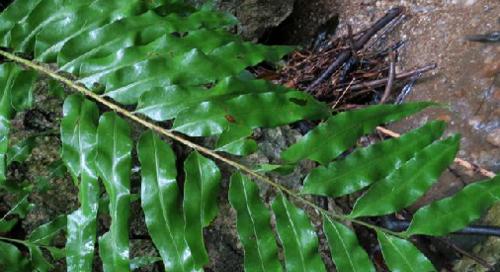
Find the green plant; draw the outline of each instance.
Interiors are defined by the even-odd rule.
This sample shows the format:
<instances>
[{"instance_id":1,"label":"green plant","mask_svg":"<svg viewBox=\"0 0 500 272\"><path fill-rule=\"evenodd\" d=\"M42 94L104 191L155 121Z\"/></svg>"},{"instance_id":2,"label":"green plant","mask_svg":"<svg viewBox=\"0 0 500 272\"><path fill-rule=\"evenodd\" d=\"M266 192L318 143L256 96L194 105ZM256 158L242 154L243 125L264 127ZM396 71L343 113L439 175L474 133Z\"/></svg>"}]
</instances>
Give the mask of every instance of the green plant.
<instances>
[{"instance_id":1,"label":"green plant","mask_svg":"<svg viewBox=\"0 0 500 272\"><path fill-rule=\"evenodd\" d=\"M276 61L292 49L288 47L270 47L244 42L224 29L236 22L231 16L206 9L197 10L178 1L102 0L63 1L59 0L17 0L0 15L1 46L26 57L21 57L2 48L0 52L7 62L0 66L1 101L0 108L0 184L4 190L24 192L10 213L23 216L27 213L29 188L16 188L6 178L5 166L19 156L12 155L27 149L8 146L9 122L17 111L24 111L32 105L32 90L38 75L43 75L62 83L78 93L65 98L61 127L62 159L79 190L80 208L69 215L39 228L26 241L0 237L0 267L6 271L51 270L50 265L40 252L40 248L47 248L55 258L61 257L61 251L51 245L51 237L66 226L67 239L65 254L68 271L91 271L96 241L96 220L99 204L99 181L103 183L108 196L111 225L108 232L98 238L100 256L105 271L124 271L155 259L129 260L128 229L132 148L136 148L141 168L141 203L148 231L167 271L200 271L209 261L203 238L203 230L218 216L217 199L221 174L213 159L236 169L230 180L229 200L237 215L237 229L245 254L245 271L325 271L325 266L318 253L318 238L304 207L314 210L323 218L323 229L338 271L375 271L374 267L348 223L360 225L376 232L388 267L394 271L431 271L435 268L408 240L414 234L441 235L461 229L476 219L500 197L500 181L499 177L467 186L456 195L421 208L407 231L398 233L365 221L362 217L390 214L407 207L423 195L454 159L460 139L456 135L440 141L444 128L443 122L432 122L397 139L388 140L356 150L343 159L338 157L355 145L358 138L373 131L378 125L399 120L433 105L425 102L402 105L381 105L331 116L327 107L305 93L252 78L244 69L265 60ZM275 167L290 168L306 158L321 164L306 177L302 192L295 192L248 167L220 154L249 155L258 147L250 137L254 128L280 126L303 120L328 119L282 153L283 165ZM368 187L348 215L325 210L315 204L306 194L336 197L357 192ZM193 150L184 163L184 192L180 192L177 182L176 156L169 144L159 136L165 136ZM277 193L272 203L265 203L259 195L259 188L251 179L271 185ZM132 140L129 124L122 117L147 128L136 143ZM186 137L217 137L216 143L208 148L195 143ZM0 222L4 233L14 225L4 217ZM283 249L285 265L278 259L277 237ZM17 244L28 248L31 255L26 258ZM166 120L173 120L172 129L164 128ZM112 110L101 114L98 104ZM455 220L453 224L444 223L451 215ZM275 220L275 230L271 225L271 210ZM468 199L457 208L463 197Z\"/></svg>"}]
</instances>

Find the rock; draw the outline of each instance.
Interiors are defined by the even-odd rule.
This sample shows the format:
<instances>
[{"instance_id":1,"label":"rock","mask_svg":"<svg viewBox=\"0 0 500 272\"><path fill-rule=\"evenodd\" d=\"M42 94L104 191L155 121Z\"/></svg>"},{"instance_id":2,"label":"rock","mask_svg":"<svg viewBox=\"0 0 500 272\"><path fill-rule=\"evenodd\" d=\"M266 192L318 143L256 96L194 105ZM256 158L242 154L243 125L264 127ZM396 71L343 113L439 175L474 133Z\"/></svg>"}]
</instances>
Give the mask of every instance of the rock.
<instances>
[{"instance_id":1,"label":"rock","mask_svg":"<svg viewBox=\"0 0 500 272\"><path fill-rule=\"evenodd\" d=\"M333 33L337 25L338 5L336 1L328 0L220 0L216 0L214 4L217 9L229 12L237 17L240 23L236 30L244 38L248 40L260 41L271 44L297 44L308 45L320 32ZM205 1L199 0L190 0L190 2L196 5L200 5Z\"/></svg>"},{"instance_id":2,"label":"rock","mask_svg":"<svg viewBox=\"0 0 500 272\"><path fill-rule=\"evenodd\" d=\"M291 14L294 6L294 0L215 0L214 4L216 8L230 13L236 16L240 22L237 28L237 31L244 39L257 41L266 31L279 25ZM201 5L204 1L196 0L190 0L190 2L196 5Z\"/></svg>"},{"instance_id":3,"label":"rock","mask_svg":"<svg viewBox=\"0 0 500 272\"><path fill-rule=\"evenodd\" d=\"M492 131L487 135L486 139L489 143L498 147L500 147L500 128L497 128Z\"/></svg>"},{"instance_id":4,"label":"rock","mask_svg":"<svg viewBox=\"0 0 500 272\"><path fill-rule=\"evenodd\" d=\"M303 45L309 45L317 37L327 38L326 36L333 34L336 30L338 22L338 9L339 5L335 1L327 0L296 0L293 11L283 23L275 29L269 32L267 37L263 37L262 41L266 43L289 44L294 45L298 44Z\"/></svg>"}]
</instances>

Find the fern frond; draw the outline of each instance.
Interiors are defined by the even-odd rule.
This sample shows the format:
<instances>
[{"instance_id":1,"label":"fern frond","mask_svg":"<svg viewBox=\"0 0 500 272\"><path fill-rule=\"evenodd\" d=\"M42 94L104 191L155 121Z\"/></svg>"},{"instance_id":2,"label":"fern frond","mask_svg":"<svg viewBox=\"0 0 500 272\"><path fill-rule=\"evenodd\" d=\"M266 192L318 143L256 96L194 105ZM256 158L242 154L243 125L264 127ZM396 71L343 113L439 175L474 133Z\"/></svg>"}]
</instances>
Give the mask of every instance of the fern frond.
<instances>
[{"instance_id":1,"label":"fern frond","mask_svg":"<svg viewBox=\"0 0 500 272\"><path fill-rule=\"evenodd\" d=\"M359 148L342 160L335 161L325 166L320 166L312 170L307 176L304 181L304 185L301 193L336 197L353 193L372 184L373 183L384 178L403 164L415 156L417 152L424 148L439 138L444 131L446 125L442 122L436 121L414 130L405 134L400 138L395 138L371 145L365 148Z\"/></svg>"},{"instance_id":2,"label":"fern frond","mask_svg":"<svg viewBox=\"0 0 500 272\"><path fill-rule=\"evenodd\" d=\"M245 271L282 271L281 265L278 259L278 252L275 238L273 236L270 224L270 213L260 198L258 186L240 173L236 173L231 176L231 180L229 192L229 200L232 207L236 210L238 235L244 247L244 263Z\"/></svg>"},{"instance_id":3,"label":"fern frond","mask_svg":"<svg viewBox=\"0 0 500 272\"><path fill-rule=\"evenodd\" d=\"M203 229L209 226L218 214L218 208L217 195L219 195L221 174L219 169L214 162L202 156L194 150L188 157L184 163L185 176L183 204L185 224L186 240L189 245L196 263L200 267L209 263L208 255L204 244Z\"/></svg>"},{"instance_id":4,"label":"fern frond","mask_svg":"<svg viewBox=\"0 0 500 272\"><path fill-rule=\"evenodd\" d=\"M376 271L367 254L359 244L355 233L346 226L341 223L333 221L327 216L323 216L323 229L329 244L336 267L338 272L349 271L369 272L372 271Z\"/></svg>"},{"instance_id":5,"label":"fern frond","mask_svg":"<svg viewBox=\"0 0 500 272\"><path fill-rule=\"evenodd\" d=\"M406 233L410 235L423 234L439 236L445 235L451 232L459 230L475 221L490 207L495 203L500 202L500 175L494 178L478 182L468 185L455 195L432 203L419 209L414 215L411 224Z\"/></svg>"},{"instance_id":6,"label":"fern frond","mask_svg":"<svg viewBox=\"0 0 500 272\"><path fill-rule=\"evenodd\" d=\"M326 271L325 266L319 254L318 247L318 239L312 225L304 211L298 208L281 194L276 197L272 204L272 208L276 217L276 226L280 240L284 250L286 267L287 271Z\"/></svg>"},{"instance_id":7,"label":"fern frond","mask_svg":"<svg viewBox=\"0 0 500 272\"><path fill-rule=\"evenodd\" d=\"M99 187L96 167L95 162L97 154L97 127L99 115L99 111L96 105L80 95L71 95L65 101L63 107L63 118L61 124L62 159L73 178L74 183L78 185L79 193L80 208L69 215L68 216L66 251L66 259L68 270L73 270L90 271L92 267L93 256L97 229L96 220L98 210L99 192Z\"/></svg>"},{"instance_id":8,"label":"fern frond","mask_svg":"<svg viewBox=\"0 0 500 272\"><path fill-rule=\"evenodd\" d=\"M382 250L383 256L390 271L397 272L407 272L436 271L436 270L430 261L410 242L404 239L399 238L383 232L381 231L377 231L377 236Z\"/></svg>"},{"instance_id":9,"label":"fern frond","mask_svg":"<svg viewBox=\"0 0 500 272\"><path fill-rule=\"evenodd\" d=\"M129 256L129 241L128 228L130 197L130 181L132 140L130 138L130 129L128 123L119 117L116 113L108 112L101 116L97 130L97 157L96 164L99 176L102 180L110 200L109 205L109 210L111 217L111 225L109 231L99 238L99 250L103 263L104 271L128 271L130 263Z\"/></svg>"},{"instance_id":10,"label":"fern frond","mask_svg":"<svg viewBox=\"0 0 500 272\"><path fill-rule=\"evenodd\" d=\"M396 121L420 111L434 104L432 103L422 102L399 105L379 105L370 107L363 109L344 112L330 117L325 123L321 124L309 132L298 142L291 146L282 153L282 159L288 163L296 163L301 160L306 159L313 160L325 165L355 144L356 140L363 135L371 132L380 124ZM326 144L324 145L318 145L318 141Z\"/></svg>"},{"instance_id":11,"label":"fern frond","mask_svg":"<svg viewBox=\"0 0 500 272\"><path fill-rule=\"evenodd\" d=\"M0 241L0 248L2 255L0 258L0 269L7 272L30 271L29 260L23 256L21 252L17 247L12 244Z\"/></svg>"},{"instance_id":12,"label":"fern frond","mask_svg":"<svg viewBox=\"0 0 500 272\"><path fill-rule=\"evenodd\" d=\"M233 17L205 9L197 10L176 1L132 1L87 0L75 2L55 0L17 1L0 15L1 45L26 54L32 54L37 61L57 65L60 71L71 73L75 80L57 73L45 66L0 49L0 55L63 83L94 101L73 95L66 99L61 135L63 146L62 157L80 191L80 208L68 217L68 267L73 270L90 271L94 245L98 189L97 176L101 178L109 197L110 229L98 241L105 271L124 271L155 259L131 261L129 257L128 227L132 146L129 126L118 114L148 128L139 141L137 148L141 169L141 202L148 230L167 271L200 271L209 259L203 240L203 231L218 214L216 195L219 191L220 173L212 158L239 170L232 178L229 193L230 203L237 212L237 228L245 253L245 269L249 271L280 271L283 267L290 271L326 271L325 265L320 257L318 236L307 214L287 199L286 195L323 215L323 225L338 270L374 270L366 254L360 247L353 231L338 222L349 221L376 231L388 266L395 271L434 270L431 263L405 238L414 233L428 233L420 224L429 214L440 213L450 204L444 200L417 213L409 233L396 233L356 218L363 216L390 213L405 208L422 195L452 161L458 148L458 137L437 141L443 132L443 123L431 123L397 140L390 140L355 152L343 160L336 158L355 144L359 137L372 132L377 125L402 119L433 104L382 105L331 116L327 107L306 93L257 80L245 73L245 68L267 60L276 61L292 48L286 47L267 47L242 41L223 29L235 22ZM294 191L238 162L215 152L223 151L235 154L248 154L256 149L256 142L249 138L254 128L279 126L301 120L329 118L281 154L288 168L306 158L325 165L336 159L329 168L321 167L308 177L303 192L333 196L348 194L367 187L367 191L357 202L350 216L326 211ZM13 64L4 64L0 70L1 85L3 92L0 107L0 159L6 160L9 121L15 111L29 106L36 73L22 70ZM177 186L176 157L171 148L154 133L168 137L195 150L184 163L185 187L182 195ZM276 219L276 235L271 227L271 213L260 198L257 185L250 182L249 177L265 182L278 192L271 209ZM177 132L193 136L219 136L212 150L192 142ZM485 207L498 199L496 192L466 212L458 214L475 218ZM332 171L345 173L334 182L347 187L331 189L330 178L321 180L321 176L331 175ZM379 159L357 175L349 168ZM167 129L141 116L157 121L173 120L173 129ZM277 257L279 252L274 235L278 237L284 251L284 266ZM103 114L97 124L99 113L94 102L115 111ZM436 228L439 234L471 222L466 220L451 228ZM15 250L7 246L11 262L19 257ZM39 259L39 248L33 248L31 259ZM39 266L43 271L50 267L40 259ZM90 245L85 252L76 252L83 245ZM477 190L467 188L463 196ZM131 106L125 108L115 102Z\"/></svg>"},{"instance_id":13,"label":"fern frond","mask_svg":"<svg viewBox=\"0 0 500 272\"><path fill-rule=\"evenodd\" d=\"M24 71L16 65L12 63L5 63L0 65L0 187L5 186L6 176L6 158L9 147L9 143L10 121L14 116L17 111L22 111L31 107L32 99L32 92L38 75L32 71Z\"/></svg>"},{"instance_id":14,"label":"fern frond","mask_svg":"<svg viewBox=\"0 0 500 272\"><path fill-rule=\"evenodd\" d=\"M406 162L396 169L385 178L377 182L367 190L367 192L357 200L350 215L352 217L383 215L395 212L407 207L420 198L437 180L445 169L452 163L455 156L458 151L460 137L456 135L441 141L436 142L424 148L415 154L415 157ZM377 202L377 206L372 204Z\"/></svg>"},{"instance_id":15,"label":"fern frond","mask_svg":"<svg viewBox=\"0 0 500 272\"><path fill-rule=\"evenodd\" d=\"M149 131L144 133L141 137L138 144L137 149L141 165L141 204L145 214L146 224L153 241L163 260L166 271L194 271L194 267L195 263L190 249L187 243L184 228L184 221L176 178L175 155L169 145L161 140L158 136Z\"/></svg>"}]
</instances>

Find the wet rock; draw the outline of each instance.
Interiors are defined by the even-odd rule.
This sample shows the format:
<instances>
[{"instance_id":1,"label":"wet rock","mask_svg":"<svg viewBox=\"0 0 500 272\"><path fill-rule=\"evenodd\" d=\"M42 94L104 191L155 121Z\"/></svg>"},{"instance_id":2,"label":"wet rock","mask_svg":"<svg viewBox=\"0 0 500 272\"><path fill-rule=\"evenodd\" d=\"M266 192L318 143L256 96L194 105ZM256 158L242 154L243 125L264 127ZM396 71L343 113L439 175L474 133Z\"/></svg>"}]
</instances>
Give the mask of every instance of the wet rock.
<instances>
[{"instance_id":1,"label":"wet rock","mask_svg":"<svg viewBox=\"0 0 500 272\"><path fill-rule=\"evenodd\" d=\"M258 40L264 43L275 44L295 44L308 45L319 33L328 34L334 33L337 25L338 5L337 0L226 0L215 0L214 5L217 9L229 12L237 17L240 23L237 27L237 31L244 38L248 40ZM188 2L198 5L204 4L204 0L192 0Z\"/></svg>"},{"instance_id":2,"label":"wet rock","mask_svg":"<svg viewBox=\"0 0 500 272\"><path fill-rule=\"evenodd\" d=\"M248 40L256 40L262 36L268 29L276 27L286 19L292 12L294 5L294 0L215 0L214 4L216 8L230 13L236 16L240 23L237 28L237 32L242 35L242 37ZM189 2L200 5L206 1L194 0L189 1Z\"/></svg>"},{"instance_id":3,"label":"wet rock","mask_svg":"<svg viewBox=\"0 0 500 272\"><path fill-rule=\"evenodd\" d=\"M490 265L496 268L494 271L498 271L499 266L497 261L500 260L500 238L496 237L489 237L486 241L475 246L472 251L472 254L486 261ZM455 263L453 271L484 272L488 270L476 262L466 257L465 257ZM483 223L489 225L496 226L500 226L500 204L497 204L491 208L488 214L485 218Z\"/></svg>"},{"instance_id":4,"label":"wet rock","mask_svg":"<svg viewBox=\"0 0 500 272\"><path fill-rule=\"evenodd\" d=\"M336 1L328 0L296 0L293 11L287 19L275 29L271 29L261 40L265 43L276 44L308 45L317 37L327 38L327 36L331 35L335 32L338 22L338 18L339 6Z\"/></svg>"},{"instance_id":5,"label":"wet rock","mask_svg":"<svg viewBox=\"0 0 500 272\"><path fill-rule=\"evenodd\" d=\"M498 147L500 147L500 128L498 128L490 132L486 138L486 139L489 143Z\"/></svg>"}]
</instances>

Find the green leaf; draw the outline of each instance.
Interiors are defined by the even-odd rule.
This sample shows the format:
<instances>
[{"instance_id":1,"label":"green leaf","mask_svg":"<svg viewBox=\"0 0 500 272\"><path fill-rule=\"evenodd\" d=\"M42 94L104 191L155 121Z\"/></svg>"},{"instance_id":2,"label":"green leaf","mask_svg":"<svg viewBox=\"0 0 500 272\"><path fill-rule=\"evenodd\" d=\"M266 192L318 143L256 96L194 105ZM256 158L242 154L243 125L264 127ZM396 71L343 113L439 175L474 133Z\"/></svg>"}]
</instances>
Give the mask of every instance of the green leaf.
<instances>
[{"instance_id":1,"label":"green leaf","mask_svg":"<svg viewBox=\"0 0 500 272\"><path fill-rule=\"evenodd\" d=\"M325 267L318 252L318 239L312 225L303 210L296 207L281 194L276 197L272 204L272 208L276 217L276 225L281 243L283 247L285 256L286 270L291 272L298 271L326 271Z\"/></svg>"},{"instance_id":2,"label":"green leaf","mask_svg":"<svg viewBox=\"0 0 500 272\"><path fill-rule=\"evenodd\" d=\"M40 245L50 245L54 237L60 232L66 230L66 224L67 222L66 215L61 215L56 218L48 223L42 225L33 230L27 238L27 240L35 244Z\"/></svg>"},{"instance_id":3,"label":"green leaf","mask_svg":"<svg viewBox=\"0 0 500 272\"><path fill-rule=\"evenodd\" d=\"M47 247L46 249L48 250L54 260L58 260L62 259L66 257L66 250L65 248ZM83 271L82 269L81 271Z\"/></svg>"},{"instance_id":4,"label":"green leaf","mask_svg":"<svg viewBox=\"0 0 500 272\"><path fill-rule=\"evenodd\" d=\"M281 175L286 175L291 174L294 170L296 165L287 165L269 164L259 164L255 169L256 172L268 173L269 172L277 173Z\"/></svg>"},{"instance_id":5,"label":"green leaf","mask_svg":"<svg viewBox=\"0 0 500 272\"><path fill-rule=\"evenodd\" d=\"M63 108L63 118L61 124L61 133L62 149L61 158L72 176L75 184L79 184L79 194L80 208L68 215L67 223L66 261L68 270L75 271L92 271L92 264L94 252L96 235L96 220L98 209L99 188L96 165L95 164L97 148L97 127L99 110L95 104L79 95L72 95L66 98Z\"/></svg>"},{"instance_id":6,"label":"green leaf","mask_svg":"<svg viewBox=\"0 0 500 272\"><path fill-rule=\"evenodd\" d=\"M50 80L48 84L48 90L49 94L60 99L65 99L66 95L64 87L61 83L55 80Z\"/></svg>"},{"instance_id":7,"label":"green leaf","mask_svg":"<svg viewBox=\"0 0 500 272\"><path fill-rule=\"evenodd\" d=\"M11 164L13 162L18 162L20 163L25 161L31 154L33 149L36 145L36 136L30 136L23 140L10 147L9 148L7 152L7 165Z\"/></svg>"},{"instance_id":8,"label":"green leaf","mask_svg":"<svg viewBox=\"0 0 500 272\"><path fill-rule=\"evenodd\" d=\"M62 17L67 12L88 4L92 1L87 0L65 3L67 2L56 1L50 0L52 1L40 1L38 5L21 21L17 22L15 26L10 30L8 43L6 46L14 49L19 52L30 52L34 50L35 39L36 35L41 32L44 26Z\"/></svg>"},{"instance_id":9,"label":"green leaf","mask_svg":"<svg viewBox=\"0 0 500 272\"><path fill-rule=\"evenodd\" d=\"M201 87L179 86L170 86L166 88L157 88L145 93L140 99L137 112L144 114L153 119L160 121L176 118L175 128L192 136L212 135L224 133L221 141L217 147L221 147L229 143L225 138L235 138L237 132L228 128L233 127L239 127L247 131L258 126L270 127L303 119L317 119L328 115L325 105L316 101L306 94L261 80L247 80L240 78L230 77L222 80L212 88L206 89ZM242 131L238 136L247 136ZM270 114L276 118L268 118Z\"/></svg>"},{"instance_id":10,"label":"green leaf","mask_svg":"<svg viewBox=\"0 0 500 272\"><path fill-rule=\"evenodd\" d=\"M256 141L250 138L254 130L243 126L234 125L230 124L227 128L219 137L216 144L216 151L223 151L232 154L242 156L249 155L257 150L257 145Z\"/></svg>"},{"instance_id":11,"label":"green leaf","mask_svg":"<svg viewBox=\"0 0 500 272\"><path fill-rule=\"evenodd\" d=\"M17 0L10 4L0 15L0 29L1 45L7 48L10 41L10 32L14 26L20 22L30 14L31 14L33 10L42 0Z\"/></svg>"},{"instance_id":12,"label":"green leaf","mask_svg":"<svg viewBox=\"0 0 500 272\"><path fill-rule=\"evenodd\" d=\"M143 133L139 141L137 149L141 166L141 175L142 179L141 192L141 204L145 214L146 224L153 241L163 261L166 271L190 271L195 270L194 260L190 249L186 241L186 235L184 231L184 222L182 208L180 204L180 196L176 178L177 173L175 163L176 157L169 145L163 141L151 131ZM198 209L199 213L203 212Z\"/></svg>"},{"instance_id":13,"label":"green leaf","mask_svg":"<svg viewBox=\"0 0 500 272\"><path fill-rule=\"evenodd\" d=\"M215 218L218 213L218 208L217 204L220 186L221 175L220 171L214 162L200 155L198 152L194 151L188 157L184 163L185 174L184 193L183 206L184 210L186 239L191 251L197 266L201 267L209 262L209 258L204 245L203 228L207 227Z\"/></svg>"},{"instance_id":14,"label":"green leaf","mask_svg":"<svg viewBox=\"0 0 500 272\"><path fill-rule=\"evenodd\" d=\"M95 172L95 166L96 146L97 124L99 116L99 110L95 104L79 95L71 95L65 101L63 108L63 113L64 117L61 124L61 131L62 151L61 156L65 164L75 181L77 181L79 176L85 173L91 177L96 177Z\"/></svg>"},{"instance_id":15,"label":"green leaf","mask_svg":"<svg viewBox=\"0 0 500 272\"><path fill-rule=\"evenodd\" d=\"M404 163L390 174L384 179L376 183L362 196L357 200L350 215L352 217L381 215L395 212L407 207L419 198L434 184L445 169L452 163L459 148L459 141L460 137L458 135L436 142L416 153L415 157ZM372 204L377 202L377 206Z\"/></svg>"},{"instance_id":16,"label":"green leaf","mask_svg":"<svg viewBox=\"0 0 500 272\"><path fill-rule=\"evenodd\" d=\"M227 47L221 47L208 54L204 54L201 50L194 48L184 53L175 54L173 57L158 57L145 60L117 70L112 73L101 78L100 82L106 84L106 95L121 103L128 104L133 104L137 103L137 99L147 90L157 87L166 87L170 85L199 85L213 83L224 78L237 75L248 66L257 64L266 58L260 55L255 59L247 60L247 57L253 57L250 49L248 53L241 52L241 55L233 55L232 57L222 58L213 54ZM286 52L277 52L281 57ZM257 49L257 45L251 44L255 49Z\"/></svg>"},{"instance_id":17,"label":"green leaf","mask_svg":"<svg viewBox=\"0 0 500 272\"><path fill-rule=\"evenodd\" d=\"M53 265L44 257L43 253L39 247L33 246L28 246L28 249L30 254L30 258L32 269L33 271L42 272L46 272L53 271Z\"/></svg>"},{"instance_id":18,"label":"green leaf","mask_svg":"<svg viewBox=\"0 0 500 272\"><path fill-rule=\"evenodd\" d=\"M30 195L30 191L21 191L20 193L16 195L16 201L15 203L6 214L1 217L0 221L6 220L5 219L10 215L18 215L21 219L25 218L28 213L34 206L34 204L30 203L28 199L29 195Z\"/></svg>"},{"instance_id":19,"label":"green leaf","mask_svg":"<svg viewBox=\"0 0 500 272\"><path fill-rule=\"evenodd\" d=\"M190 32L189 35L182 37L177 37L173 35L163 35L146 45L122 48L112 54L83 61L80 68L81 82L90 87L94 83L99 81L109 74L120 68L130 66L136 63L160 56L162 52L168 52L171 54L177 54L186 53L194 47L207 54L216 47L221 46L235 39L234 36L228 35L227 32L204 29ZM131 103L137 102L136 100L146 89L136 94L127 92L117 93L121 100L125 100Z\"/></svg>"},{"instance_id":20,"label":"green leaf","mask_svg":"<svg viewBox=\"0 0 500 272\"><path fill-rule=\"evenodd\" d=\"M245 271L259 271L263 272L270 271L282 271L282 267L279 261L276 241L273 235L270 223L270 212L260 198L258 186L246 177L237 172L231 176L229 192L229 200L232 207L237 211L237 224L238 236L244 247L244 263Z\"/></svg>"},{"instance_id":21,"label":"green leaf","mask_svg":"<svg viewBox=\"0 0 500 272\"><path fill-rule=\"evenodd\" d=\"M30 271L29 266L29 260L23 256L17 247L11 244L0 241L0 271L9 272L21 272Z\"/></svg>"},{"instance_id":22,"label":"green leaf","mask_svg":"<svg viewBox=\"0 0 500 272\"><path fill-rule=\"evenodd\" d=\"M213 101L203 102L198 106L180 113L174 123L174 129L180 132L193 136L208 136L223 133L230 122L250 128L263 127L274 127L305 119L318 119L327 116L327 109L324 104L317 101L311 96L302 92L296 91L289 91L287 92L265 92L242 95L222 101Z\"/></svg>"},{"instance_id":23,"label":"green leaf","mask_svg":"<svg viewBox=\"0 0 500 272\"><path fill-rule=\"evenodd\" d=\"M14 117L16 111L24 110L30 107L32 102L32 92L36 78L36 73L32 71L24 71L13 63L4 63L0 65L0 186L5 186L6 176L6 158L9 147L10 120Z\"/></svg>"},{"instance_id":24,"label":"green leaf","mask_svg":"<svg viewBox=\"0 0 500 272\"><path fill-rule=\"evenodd\" d=\"M355 233L343 224L333 221L327 216L323 215L323 226L325 234L329 244L333 259L335 263L337 271L341 272L346 271L357 271L361 272L370 271L376 271L367 254L359 244Z\"/></svg>"},{"instance_id":25,"label":"green leaf","mask_svg":"<svg viewBox=\"0 0 500 272\"><path fill-rule=\"evenodd\" d=\"M160 257L146 256L140 256L142 257L137 257L131 260L130 265L130 270L134 271L135 270L139 269L145 266L151 265L162 260Z\"/></svg>"},{"instance_id":26,"label":"green leaf","mask_svg":"<svg viewBox=\"0 0 500 272\"><path fill-rule=\"evenodd\" d=\"M363 109L344 112L330 117L325 123L321 124L309 132L298 142L287 149L281 154L284 161L290 163L295 163L304 159L308 159L316 161L322 164L326 164L338 156L356 143L357 139L363 135L371 132L379 125L384 123L396 121L420 111L434 104L426 102L419 102L400 105L383 105L371 106Z\"/></svg>"},{"instance_id":27,"label":"green leaf","mask_svg":"<svg viewBox=\"0 0 500 272\"><path fill-rule=\"evenodd\" d=\"M304 186L301 193L336 197L349 194L357 191L373 183L386 177L391 172L402 164L414 157L416 153L430 144L441 136L445 127L445 122L438 121L429 123L418 129L412 131L399 138L395 138L378 143L365 148L360 148L355 151L344 159L330 163L328 166L321 166L314 169L309 173L304 182Z\"/></svg>"},{"instance_id":28,"label":"green leaf","mask_svg":"<svg viewBox=\"0 0 500 272\"><path fill-rule=\"evenodd\" d=\"M419 209L414 215L410 226L406 233L412 235L419 234L442 236L454 231L460 230L479 218L487 209L500 200L500 175L490 179L468 185L456 194L452 196L432 203Z\"/></svg>"},{"instance_id":29,"label":"green leaf","mask_svg":"<svg viewBox=\"0 0 500 272\"><path fill-rule=\"evenodd\" d=\"M109 0L107 1L93 1L84 6L63 4L61 8L66 16L58 16L50 20L44 26L36 36L35 48L34 48L36 60L45 62L53 62L57 61L58 54L67 42L90 30L92 30L127 16L131 16L145 11L139 6L141 1L135 0L129 1ZM88 40L87 43L93 43L93 40ZM80 46L85 48L86 44Z\"/></svg>"},{"instance_id":30,"label":"green leaf","mask_svg":"<svg viewBox=\"0 0 500 272\"><path fill-rule=\"evenodd\" d=\"M430 261L410 242L385 233L377 230L377 236L382 250L383 256L391 272L425 272L436 271L436 270Z\"/></svg>"},{"instance_id":31,"label":"green leaf","mask_svg":"<svg viewBox=\"0 0 500 272\"><path fill-rule=\"evenodd\" d=\"M12 219L8 220L4 219L0 219L0 234L2 233L6 233L12 230L13 227L17 224L18 220L16 219Z\"/></svg>"},{"instance_id":32,"label":"green leaf","mask_svg":"<svg viewBox=\"0 0 500 272\"><path fill-rule=\"evenodd\" d=\"M129 271L129 248L128 227L130 196L130 187L131 155L132 142L130 138L130 130L127 122L120 118L116 113L108 112L101 116L97 131L97 169L100 177L101 177L110 200L109 208L111 216L111 225L109 231L99 238L99 249L101 258L103 262L104 271Z\"/></svg>"}]
</instances>

